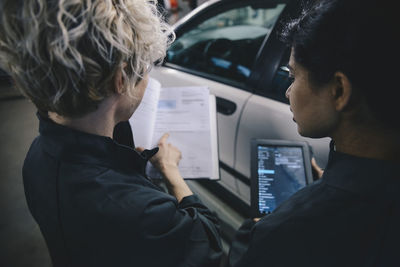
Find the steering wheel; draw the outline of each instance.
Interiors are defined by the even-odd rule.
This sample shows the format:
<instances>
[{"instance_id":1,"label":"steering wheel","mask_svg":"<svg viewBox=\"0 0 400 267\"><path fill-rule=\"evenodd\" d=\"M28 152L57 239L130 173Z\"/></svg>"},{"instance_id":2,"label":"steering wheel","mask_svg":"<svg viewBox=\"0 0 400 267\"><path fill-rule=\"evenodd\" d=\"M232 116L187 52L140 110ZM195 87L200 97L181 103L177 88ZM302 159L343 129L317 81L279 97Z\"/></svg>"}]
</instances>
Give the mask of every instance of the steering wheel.
<instances>
[{"instance_id":1,"label":"steering wheel","mask_svg":"<svg viewBox=\"0 0 400 267\"><path fill-rule=\"evenodd\" d=\"M208 41L205 45L202 53L203 55L206 59L210 59L212 57L225 58L230 51L232 46L232 41L226 38L221 38L217 39L213 39Z\"/></svg>"}]
</instances>

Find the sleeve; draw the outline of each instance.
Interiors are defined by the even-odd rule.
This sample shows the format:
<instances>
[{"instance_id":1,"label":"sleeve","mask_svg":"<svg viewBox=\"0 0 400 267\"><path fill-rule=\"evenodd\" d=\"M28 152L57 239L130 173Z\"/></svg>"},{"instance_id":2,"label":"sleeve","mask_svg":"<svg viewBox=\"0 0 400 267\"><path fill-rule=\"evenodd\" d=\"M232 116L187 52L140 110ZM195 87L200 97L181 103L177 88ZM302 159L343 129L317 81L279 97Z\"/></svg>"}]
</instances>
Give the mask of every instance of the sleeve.
<instances>
[{"instance_id":1,"label":"sleeve","mask_svg":"<svg viewBox=\"0 0 400 267\"><path fill-rule=\"evenodd\" d=\"M250 244L251 236L252 229L255 224L254 220L250 219L246 219L242 225L236 233L234 239L231 244L228 257L228 266L230 267L237 266L240 260L242 260L244 256L248 250Z\"/></svg>"},{"instance_id":2,"label":"sleeve","mask_svg":"<svg viewBox=\"0 0 400 267\"><path fill-rule=\"evenodd\" d=\"M157 251L157 256L147 260L152 262L148 266L208 266L206 267L220 266L220 262L222 255L222 249L219 232L219 225L216 217L212 214L210 210L203 205L197 196L193 195L184 198L179 204L176 199L167 197L155 199L149 202L143 213L141 226L145 249L150 250Z\"/></svg>"}]
</instances>

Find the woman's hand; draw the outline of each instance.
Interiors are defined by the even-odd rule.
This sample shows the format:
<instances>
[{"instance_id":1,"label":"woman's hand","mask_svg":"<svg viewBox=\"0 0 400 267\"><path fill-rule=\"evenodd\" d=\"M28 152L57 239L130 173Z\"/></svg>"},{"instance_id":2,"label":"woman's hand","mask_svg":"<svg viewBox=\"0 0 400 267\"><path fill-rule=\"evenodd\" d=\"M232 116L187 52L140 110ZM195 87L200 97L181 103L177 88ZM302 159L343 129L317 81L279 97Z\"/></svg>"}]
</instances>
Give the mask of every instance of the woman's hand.
<instances>
[{"instance_id":1,"label":"woman's hand","mask_svg":"<svg viewBox=\"0 0 400 267\"><path fill-rule=\"evenodd\" d=\"M320 168L316 162L315 158L313 157L311 160L312 171L314 180L317 180L321 178L323 174L324 171Z\"/></svg>"},{"instance_id":2,"label":"woman's hand","mask_svg":"<svg viewBox=\"0 0 400 267\"><path fill-rule=\"evenodd\" d=\"M170 134L166 133L160 138L158 145L159 150L150 160L154 167L156 168L164 175L169 172L178 171L179 162L182 158L180 150L171 144L166 142Z\"/></svg>"},{"instance_id":3,"label":"woman's hand","mask_svg":"<svg viewBox=\"0 0 400 267\"><path fill-rule=\"evenodd\" d=\"M180 174L178 166L181 159L182 158L180 150L171 144L166 142L170 134L166 133L160 138L158 145L159 150L150 160L154 167L158 169L164 178L166 182L167 187L170 193L176 197L179 202L185 197L193 194ZM145 149L139 147L135 149L140 152L141 152Z\"/></svg>"}]
</instances>

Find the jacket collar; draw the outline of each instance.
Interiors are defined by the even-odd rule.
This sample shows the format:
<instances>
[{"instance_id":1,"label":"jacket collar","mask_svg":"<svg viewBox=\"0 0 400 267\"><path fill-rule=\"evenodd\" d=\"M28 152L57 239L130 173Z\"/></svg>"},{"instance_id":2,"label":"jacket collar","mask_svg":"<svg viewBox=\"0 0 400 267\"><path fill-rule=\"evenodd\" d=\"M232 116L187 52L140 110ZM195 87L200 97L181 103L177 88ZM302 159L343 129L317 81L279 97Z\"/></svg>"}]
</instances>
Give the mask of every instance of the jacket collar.
<instances>
[{"instance_id":1,"label":"jacket collar","mask_svg":"<svg viewBox=\"0 0 400 267\"><path fill-rule=\"evenodd\" d=\"M331 145L328 163L322 178L327 184L351 192L364 195L373 194L377 188L386 188L383 190L391 190L390 187L394 183L398 183L400 179L399 178L396 171L397 168L394 163L380 160L358 157L342 153L334 150L334 144L332 140Z\"/></svg>"},{"instance_id":2,"label":"jacket collar","mask_svg":"<svg viewBox=\"0 0 400 267\"><path fill-rule=\"evenodd\" d=\"M83 132L61 125L55 123L51 120L38 113L37 114L40 121L39 130L41 136L40 141L45 143L44 148L46 152L56 158L72 162L91 164L96 164L110 168L130 173L135 172L140 174L146 177L145 172L147 161L158 151L158 147L152 150L146 150L142 153L138 153L137 151L130 147L119 144L112 139L108 137L91 134Z\"/></svg>"}]
</instances>

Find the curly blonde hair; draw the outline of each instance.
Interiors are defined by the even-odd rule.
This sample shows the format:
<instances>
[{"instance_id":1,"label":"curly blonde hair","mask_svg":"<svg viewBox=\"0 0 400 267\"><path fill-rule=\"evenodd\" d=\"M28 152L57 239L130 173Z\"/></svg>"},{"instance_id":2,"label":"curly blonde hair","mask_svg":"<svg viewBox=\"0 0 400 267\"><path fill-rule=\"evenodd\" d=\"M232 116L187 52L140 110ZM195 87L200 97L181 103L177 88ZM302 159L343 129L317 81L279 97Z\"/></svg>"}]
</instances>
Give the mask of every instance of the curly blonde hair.
<instances>
[{"instance_id":1,"label":"curly blonde hair","mask_svg":"<svg viewBox=\"0 0 400 267\"><path fill-rule=\"evenodd\" d=\"M175 37L171 28L163 19L157 10L156 1L139 0L2 0L0 32L0 64L12 77L17 87L42 111L51 111L67 117L79 117L95 110L100 102L114 91L112 80L117 70L121 70L127 94L134 97L134 88L137 83L155 62L161 62L165 56L166 50Z\"/></svg>"}]
</instances>

